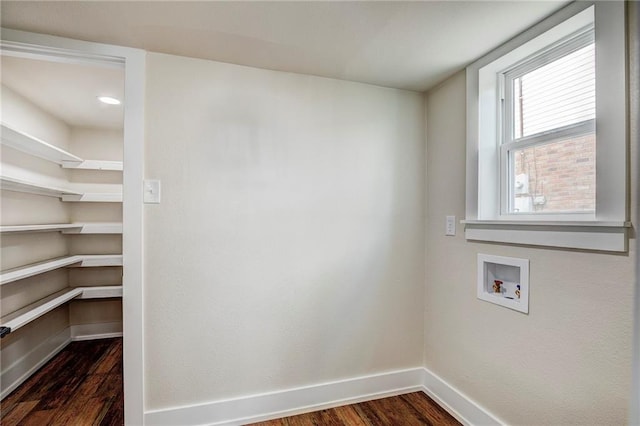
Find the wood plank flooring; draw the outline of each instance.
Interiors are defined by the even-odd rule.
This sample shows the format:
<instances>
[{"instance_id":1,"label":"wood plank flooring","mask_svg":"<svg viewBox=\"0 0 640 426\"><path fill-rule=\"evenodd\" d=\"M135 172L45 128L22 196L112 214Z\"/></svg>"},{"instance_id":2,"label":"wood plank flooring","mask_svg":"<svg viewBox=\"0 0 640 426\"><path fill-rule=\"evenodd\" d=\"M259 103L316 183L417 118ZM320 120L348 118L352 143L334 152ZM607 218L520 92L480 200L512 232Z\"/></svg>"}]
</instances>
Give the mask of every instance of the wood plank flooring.
<instances>
[{"instance_id":1,"label":"wood plank flooring","mask_svg":"<svg viewBox=\"0 0 640 426\"><path fill-rule=\"evenodd\" d=\"M122 425L124 416L122 373L122 338L116 338L78 342L73 342L26 381L0 403L0 422L3 426L24 425L97 425L101 426Z\"/></svg>"},{"instance_id":2,"label":"wood plank flooring","mask_svg":"<svg viewBox=\"0 0 640 426\"><path fill-rule=\"evenodd\" d=\"M4 426L23 425L88 425L107 426L123 424L122 347L122 338L78 342L73 342L0 403L0 424ZM252 426L383 426L460 425L455 419L421 391L408 394L386 398L269 421L256 423Z\"/></svg>"},{"instance_id":3,"label":"wood plank flooring","mask_svg":"<svg viewBox=\"0 0 640 426\"><path fill-rule=\"evenodd\" d=\"M430 398L421 391L412 393L345 406L253 424L252 426L382 426L455 425L460 425L460 423Z\"/></svg>"}]
</instances>

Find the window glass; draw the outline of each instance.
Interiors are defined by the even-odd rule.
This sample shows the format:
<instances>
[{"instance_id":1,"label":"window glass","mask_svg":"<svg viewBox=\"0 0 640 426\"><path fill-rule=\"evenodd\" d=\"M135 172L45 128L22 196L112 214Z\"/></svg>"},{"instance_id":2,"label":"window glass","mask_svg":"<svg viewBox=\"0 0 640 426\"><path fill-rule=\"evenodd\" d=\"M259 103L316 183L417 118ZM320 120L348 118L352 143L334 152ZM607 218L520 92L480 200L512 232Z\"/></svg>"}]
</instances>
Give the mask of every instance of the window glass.
<instances>
[{"instance_id":1,"label":"window glass","mask_svg":"<svg viewBox=\"0 0 640 426\"><path fill-rule=\"evenodd\" d=\"M500 160L506 162L506 190L503 201L507 214L570 213L595 213L596 185L595 117L596 113L595 78L595 48L591 31L580 32L554 48L537 53L512 70L506 72L504 81L507 105L510 110L506 111L504 149Z\"/></svg>"},{"instance_id":2,"label":"window glass","mask_svg":"<svg viewBox=\"0 0 640 426\"><path fill-rule=\"evenodd\" d=\"M592 43L563 57L514 79L513 78L514 139L529 136L550 130L570 125L595 118L595 51L594 44Z\"/></svg>"},{"instance_id":3,"label":"window glass","mask_svg":"<svg viewBox=\"0 0 640 426\"><path fill-rule=\"evenodd\" d=\"M513 172L510 204L512 213L582 213L595 211L596 188L595 133L592 133L510 151L510 160Z\"/></svg>"}]
</instances>

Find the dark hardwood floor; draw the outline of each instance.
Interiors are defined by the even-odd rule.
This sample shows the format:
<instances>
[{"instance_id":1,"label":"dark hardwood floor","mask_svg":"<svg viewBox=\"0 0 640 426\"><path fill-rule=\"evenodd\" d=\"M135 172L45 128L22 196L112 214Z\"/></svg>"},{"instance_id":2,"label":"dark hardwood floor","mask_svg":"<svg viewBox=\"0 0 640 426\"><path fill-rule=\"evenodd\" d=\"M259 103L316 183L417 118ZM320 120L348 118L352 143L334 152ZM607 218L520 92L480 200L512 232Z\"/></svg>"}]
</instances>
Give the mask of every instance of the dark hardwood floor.
<instances>
[{"instance_id":1,"label":"dark hardwood floor","mask_svg":"<svg viewBox=\"0 0 640 426\"><path fill-rule=\"evenodd\" d=\"M0 422L1 426L26 425L42 426L47 425L89 425L106 426L123 424L122 347L122 338L78 342L73 342L0 403ZM269 421L254 424L254 426L406 426L429 425L460 425L455 419L421 391L408 394L386 398Z\"/></svg>"},{"instance_id":2,"label":"dark hardwood floor","mask_svg":"<svg viewBox=\"0 0 640 426\"><path fill-rule=\"evenodd\" d=\"M461 424L430 398L420 391L408 394L386 398L294 416L253 424L252 426L381 426L455 425Z\"/></svg>"},{"instance_id":3,"label":"dark hardwood floor","mask_svg":"<svg viewBox=\"0 0 640 426\"><path fill-rule=\"evenodd\" d=\"M123 425L122 338L115 338L71 343L62 351L1 402L0 411L0 423L4 426L21 425Z\"/></svg>"}]
</instances>

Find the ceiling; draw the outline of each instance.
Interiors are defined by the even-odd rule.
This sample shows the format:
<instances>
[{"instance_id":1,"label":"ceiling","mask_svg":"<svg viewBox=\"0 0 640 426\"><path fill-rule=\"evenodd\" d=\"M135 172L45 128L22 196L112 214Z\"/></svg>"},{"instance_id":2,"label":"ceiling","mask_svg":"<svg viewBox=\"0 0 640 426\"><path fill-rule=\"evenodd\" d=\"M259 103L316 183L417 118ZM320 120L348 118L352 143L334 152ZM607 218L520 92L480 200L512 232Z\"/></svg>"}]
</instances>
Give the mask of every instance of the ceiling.
<instances>
[{"instance_id":1,"label":"ceiling","mask_svg":"<svg viewBox=\"0 0 640 426\"><path fill-rule=\"evenodd\" d=\"M500 44L539 21L569 2L565 1L434 1L412 2L399 1L289 2L263 1L198 2L184 1L3 1L1 23L3 27L92 41L141 48L150 51L200 58L270 69L328 77L420 91L428 89Z\"/></svg>"},{"instance_id":2,"label":"ceiling","mask_svg":"<svg viewBox=\"0 0 640 426\"><path fill-rule=\"evenodd\" d=\"M97 100L97 96L111 96L123 101L124 94L124 70L120 68L112 68L29 59L7 56L4 51L1 60L1 70L2 84L11 89L42 109L71 126L82 127L120 129L123 127L123 109L121 105L106 105Z\"/></svg>"}]
</instances>

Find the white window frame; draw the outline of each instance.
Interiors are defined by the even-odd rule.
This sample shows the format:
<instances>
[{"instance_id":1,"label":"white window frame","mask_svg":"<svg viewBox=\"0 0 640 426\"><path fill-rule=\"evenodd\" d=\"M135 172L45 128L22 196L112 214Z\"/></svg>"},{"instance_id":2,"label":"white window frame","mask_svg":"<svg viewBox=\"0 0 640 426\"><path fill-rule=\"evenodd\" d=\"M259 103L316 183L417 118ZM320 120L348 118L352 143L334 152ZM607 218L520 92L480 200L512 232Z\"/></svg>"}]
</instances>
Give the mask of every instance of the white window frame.
<instances>
[{"instance_id":1,"label":"white window frame","mask_svg":"<svg viewBox=\"0 0 640 426\"><path fill-rule=\"evenodd\" d=\"M467 67L467 165L465 234L467 239L497 242L623 252L628 250L628 188L629 172L628 168L627 83L625 2L574 2L488 54ZM500 161L502 132L500 102L502 95L499 74L524 60L532 54L554 45L579 30L586 27L591 21L595 29L596 59L596 209L594 214L564 214L506 215L502 200L506 189L505 169Z\"/></svg>"},{"instance_id":2,"label":"white window frame","mask_svg":"<svg viewBox=\"0 0 640 426\"><path fill-rule=\"evenodd\" d=\"M561 40L556 45L535 54L533 58L528 58L499 74L499 84L502 91L501 98L503 99L501 107L502 124L500 146L500 218L531 219L542 217L548 218L551 214L560 220L595 220L595 212L549 213L539 212L534 214L513 212L512 203L514 199L512 191L515 180L511 152L545 144L565 138L578 137L595 131L595 119L588 120L552 129L516 139L514 126L514 104L515 100L513 86L514 80L528 73L557 60L582 48L594 43L594 37L593 24L589 25Z\"/></svg>"}]
</instances>

